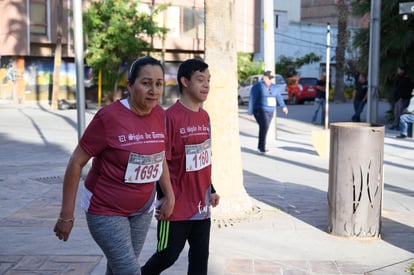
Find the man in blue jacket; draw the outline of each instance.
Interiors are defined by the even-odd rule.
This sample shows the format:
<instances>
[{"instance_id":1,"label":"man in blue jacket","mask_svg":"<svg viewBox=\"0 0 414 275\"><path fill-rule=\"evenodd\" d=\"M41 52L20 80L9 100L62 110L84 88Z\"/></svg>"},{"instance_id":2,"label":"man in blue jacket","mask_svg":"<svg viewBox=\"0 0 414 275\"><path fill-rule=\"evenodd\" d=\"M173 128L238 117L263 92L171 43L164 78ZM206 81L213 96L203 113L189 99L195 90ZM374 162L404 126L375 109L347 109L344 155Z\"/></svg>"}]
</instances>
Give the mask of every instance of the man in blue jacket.
<instances>
[{"instance_id":1,"label":"man in blue jacket","mask_svg":"<svg viewBox=\"0 0 414 275\"><path fill-rule=\"evenodd\" d=\"M288 109L278 88L272 81L274 77L270 71L266 71L263 75L262 80L253 85L251 89L249 102L249 106L248 111L249 119L252 119L252 115L253 115L259 126L258 150L260 154L264 154L269 151L266 148L266 138L270 123L273 117L273 113L277 105L278 104L286 115L288 114Z\"/></svg>"}]
</instances>

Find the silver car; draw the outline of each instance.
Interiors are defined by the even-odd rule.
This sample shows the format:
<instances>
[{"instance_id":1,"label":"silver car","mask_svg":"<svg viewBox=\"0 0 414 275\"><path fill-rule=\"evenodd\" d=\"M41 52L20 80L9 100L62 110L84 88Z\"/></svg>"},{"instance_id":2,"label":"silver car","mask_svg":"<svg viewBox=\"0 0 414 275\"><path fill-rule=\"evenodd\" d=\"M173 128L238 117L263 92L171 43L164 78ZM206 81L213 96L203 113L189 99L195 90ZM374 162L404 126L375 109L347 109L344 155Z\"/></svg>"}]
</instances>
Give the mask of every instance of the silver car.
<instances>
[{"instance_id":1,"label":"silver car","mask_svg":"<svg viewBox=\"0 0 414 275\"><path fill-rule=\"evenodd\" d=\"M263 75L252 75L247 78L240 86L240 87L238 91L238 104L241 105L248 103L249 100L251 87L261 79ZM286 91L287 86L286 82L282 76L278 74L276 74L274 79L273 77L272 82L276 84L277 87L280 91L282 96L285 101L288 100L288 94L287 89Z\"/></svg>"}]
</instances>

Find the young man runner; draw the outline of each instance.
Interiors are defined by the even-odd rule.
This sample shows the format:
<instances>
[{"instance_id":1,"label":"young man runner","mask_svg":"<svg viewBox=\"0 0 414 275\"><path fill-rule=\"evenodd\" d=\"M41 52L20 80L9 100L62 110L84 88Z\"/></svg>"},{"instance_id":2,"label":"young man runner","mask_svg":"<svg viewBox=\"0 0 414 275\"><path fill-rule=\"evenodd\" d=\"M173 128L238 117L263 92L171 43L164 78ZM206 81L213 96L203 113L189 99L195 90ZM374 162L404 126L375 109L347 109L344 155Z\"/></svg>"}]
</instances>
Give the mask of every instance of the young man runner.
<instances>
[{"instance_id":1,"label":"young man runner","mask_svg":"<svg viewBox=\"0 0 414 275\"><path fill-rule=\"evenodd\" d=\"M188 260L188 274L199 275L207 274L210 232L210 206L216 207L219 202L219 197L216 193L211 183L211 136L209 115L201 106L206 99L210 88L210 75L207 64L199 59L189 59L181 64L178 71L177 77L181 98L166 111L167 144L166 155L176 202L172 215L166 220L159 220L157 228L158 240L157 250L142 268L142 275L159 274L172 265L177 260L187 240L189 244Z\"/></svg>"}]
</instances>

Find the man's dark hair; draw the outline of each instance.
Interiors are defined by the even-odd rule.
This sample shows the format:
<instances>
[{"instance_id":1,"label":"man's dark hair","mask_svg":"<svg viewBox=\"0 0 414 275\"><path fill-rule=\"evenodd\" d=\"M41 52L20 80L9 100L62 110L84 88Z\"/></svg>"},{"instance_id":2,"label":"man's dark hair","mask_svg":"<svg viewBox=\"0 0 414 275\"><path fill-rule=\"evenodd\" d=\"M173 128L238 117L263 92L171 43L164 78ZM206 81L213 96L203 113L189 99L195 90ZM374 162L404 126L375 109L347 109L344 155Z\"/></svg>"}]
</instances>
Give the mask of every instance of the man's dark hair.
<instances>
[{"instance_id":1,"label":"man's dark hair","mask_svg":"<svg viewBox=\"0 0 414 275\"><path fill-rule=\"evenodd\" d=\"M145 56L137 59L131 64L128 74L128 80L131 85L133 85L135 81L135 80L139 73L142 67L146 65L159 65L162 70L164 76L164 68L159 60L149 56Z\"/></svg>"},{"instance_id":2,"label":"man's dark hair","mask_svg":"<svg viewBox=\"0 0 414 275\"><path fill-rule=\"evenodd\" d=\"M360 73L359 73L358 77L361 76L365 78L366 80L367 78L367 74L363 72L362 72Z\"/></svg>"},{"instance_id":3,"label":"man's dark hair","mask_svg":"<svg viewBox=\"0 0 414 275\"><path fill-rule=\"evenodd\" d=\"M404 71L404 73L408 73L408 66L404 63L405 64L401 64L400 63L399 68Z\"/></svg>"},{"instance_id":4,"label":"man's dark hair","mask_svg":"<svg viewBox=\"0 0 414 275\"><path fill-rule=\"evenodd\" d=\"M177 80L179 88L180 94L182 91L182 85L181 80L180 82L181 77L185 77L186 79L190 80L193 73L197 71L198 71L202 72L208 68L208 64L204 62L204 61L200 59L195 58L193 59L189 59L183 62L179 67L177 75Z\"/></svg>"}]
</instances>

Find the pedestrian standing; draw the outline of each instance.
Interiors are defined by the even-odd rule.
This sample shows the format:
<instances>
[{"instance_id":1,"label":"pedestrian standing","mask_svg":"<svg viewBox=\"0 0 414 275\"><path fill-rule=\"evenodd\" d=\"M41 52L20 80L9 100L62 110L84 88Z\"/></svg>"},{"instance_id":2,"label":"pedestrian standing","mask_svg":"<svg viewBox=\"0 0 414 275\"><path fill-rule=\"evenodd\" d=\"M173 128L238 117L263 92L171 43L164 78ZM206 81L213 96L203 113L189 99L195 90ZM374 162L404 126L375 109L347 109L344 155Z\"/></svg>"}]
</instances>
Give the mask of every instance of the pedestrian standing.
<instances>
[{"instance_id":1,"label":"pedestrian standing","mask_svg":"<svg viewBox=\"0 0 414 275\"><path fill-rule=\"evenodd\" d=\"M411 96L411 92L413 88L411 80L407 74L408 69L406 65L400 65L397 69L397 80L395 85L394 96L394 120L389 129L392 130L399 129L400 116L405 108L408 106Z\"/></svg>"},{"instance_id":2,"label":"pedestrian standing","mask_svg":"<svg viewBox=\"0 0 414 275\"><path fill-rule=\"evenodd\" d=\"M325 109L326 97L326 78L325 74L322 74L317 82L316 87L316 95L314 101L314 110L311 122L314 124L318 124L316 122L319 111L320 109L321 111L320 125L324 125L324 122L326 113Z\"/></svg>"},{"instance_id":3,"label":"pedestrian standing","mask_svg":"<svg viewBox=\"0 0 414 275\"><path fill-rule=\"evenodd\" d=\"M366 76L364 73L360 73L353 92L353 100L354 114L352 117L352 121L355 122L360 122L360 115L362 112L367 101L367 97L368 85L367 81Z\"/></svg>"},{"instance_id":4,"label":"pedestrian standing","mask_svg":"<svg viewBox=\"0 0 414 275\"><path fill-rule=\"evenodd\" d=\"M60 215L53 230L60 240L67 241L74 224L75 200L82 169L91 158L93 158L92 166L84 181L81 206L85 213L89 230L93 238L102 250L107 259L107 267L106 274L141 274L138 259L152 219L156 191L155 182L159 182L161 188L165 195L165 200L158 213L159 220L169 218L174 206L174 197L165 155L166 142L165 121L165 111L158 103L162 95L164 83L164 69L159 61L151 57L143 57L136 60L130 68L127 83L129 98L116 101L98 111L86 129L72 155L66 169L63 185L63 197Z\"/></svg>"},{"instance_id":5,"label":"pedestrian standing","mask_svg":"<svg viewBox=\"0 0 414 275\"><path fill-rule=\"evenodd\" d=\"M168 139L166 155L176 202L172 215L166 220L158 221L157 230L157 250L142 268L142 275L152 275L159 274L172 265L177 260L187 241L189 245L188 260L188 275L207 275L209 251L210 230L211 224L210 216L211 212L210 208L219 204L219 196L214 189L211 180L211 138L210 119L208 113L200 106L207 98L210 88L210 74L207 63L199 59L188 59L179 66L177 77L181 98L166 111L166 120Z\"/></svg>"},{"instance_id":6,"label":"pedestrian standing","mask_svg":"<svg viewBox=\"0 0 414 275\"><path fill-rule=\"evenodd\" d=\"M259 126L258 143L258 152L263 155L269 151L266 147L266 139L268 130L273 117L274 112L277 104L282 108L283 113L288 114L288 109L285 103L280 91L277 87L272 81L274 77L270 71L266 71L263 75L262 79L252 86L250 94L248 110L248 117L250 120L254 117Z\"/></svg>"}]
</instances>

